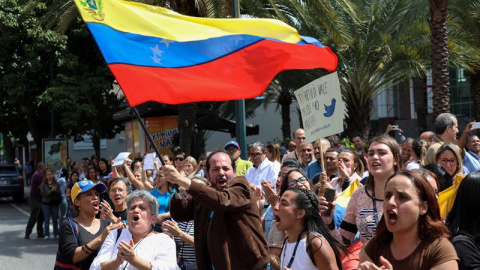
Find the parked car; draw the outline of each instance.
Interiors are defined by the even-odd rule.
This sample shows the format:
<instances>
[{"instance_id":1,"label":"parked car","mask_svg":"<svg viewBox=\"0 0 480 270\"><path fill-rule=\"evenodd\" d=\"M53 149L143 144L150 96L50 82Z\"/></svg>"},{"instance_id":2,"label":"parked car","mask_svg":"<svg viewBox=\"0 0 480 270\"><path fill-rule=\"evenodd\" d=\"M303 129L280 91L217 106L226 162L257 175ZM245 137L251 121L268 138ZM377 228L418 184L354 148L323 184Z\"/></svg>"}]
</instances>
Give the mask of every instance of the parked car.
<instances>
[{"instance_id":1,"label":"parked car","mask_svg":"<svg viewBox=\"0 0 480 270\"><path fill-rule=\"evenodd\" d=\"M12 196L14 201L20 202L24 200L24 183L23 178L17 168L13 165L0 165L0 196L3 197Z\"/></svg>"}]
</instances>

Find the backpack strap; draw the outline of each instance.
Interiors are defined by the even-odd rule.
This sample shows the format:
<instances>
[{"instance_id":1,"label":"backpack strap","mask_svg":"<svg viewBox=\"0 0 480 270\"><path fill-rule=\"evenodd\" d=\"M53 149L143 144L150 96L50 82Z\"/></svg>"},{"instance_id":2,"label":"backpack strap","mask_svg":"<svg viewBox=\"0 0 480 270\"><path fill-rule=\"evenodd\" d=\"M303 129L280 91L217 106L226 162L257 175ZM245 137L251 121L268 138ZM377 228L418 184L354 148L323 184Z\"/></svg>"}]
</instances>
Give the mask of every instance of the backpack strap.
<instances>
[{"instance_id":1,"label":"backpack strap","mask_svg":"<svg viewBox=\"0 0 480 270\"><path fill-rule=\"evenodd\" d=\"M72 229L73 233L74 236L77 241L77 245L78 243L78 236L79 232L78 229L78 225L70 218L68 218L69 223Z\"/></svg>"}]
</instances>

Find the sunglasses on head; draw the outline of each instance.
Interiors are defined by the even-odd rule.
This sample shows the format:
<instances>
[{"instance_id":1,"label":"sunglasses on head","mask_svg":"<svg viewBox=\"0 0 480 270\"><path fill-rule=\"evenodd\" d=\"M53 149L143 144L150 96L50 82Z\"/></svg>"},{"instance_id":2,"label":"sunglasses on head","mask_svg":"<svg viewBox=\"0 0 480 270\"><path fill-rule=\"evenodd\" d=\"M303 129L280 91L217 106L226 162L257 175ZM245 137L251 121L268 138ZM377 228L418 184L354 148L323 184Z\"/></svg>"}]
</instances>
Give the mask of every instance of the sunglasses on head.
<instances>
[{"instance_id":1,"label":"sunglasses on head","mask_svg":"<svg viewBox=\"0 0 480 270\"><path fill-rule=\"evenodd\" d=\"M186 159L182 157L176 157L175 160L178 161L183 161Z\"/></svg>"},{"instance_id":2,"label":"sunglasses on head","mask_svg":"<svg viewBox=\"0 0 480 270\"><path fill-rule=\"evenodd\" d=\"M298 183L303 184L307 182L308 181L307 178L302 176L295 180L293 180L288 183L289 187L293 188L297 186Z\"/></svg>"}]
</instances>

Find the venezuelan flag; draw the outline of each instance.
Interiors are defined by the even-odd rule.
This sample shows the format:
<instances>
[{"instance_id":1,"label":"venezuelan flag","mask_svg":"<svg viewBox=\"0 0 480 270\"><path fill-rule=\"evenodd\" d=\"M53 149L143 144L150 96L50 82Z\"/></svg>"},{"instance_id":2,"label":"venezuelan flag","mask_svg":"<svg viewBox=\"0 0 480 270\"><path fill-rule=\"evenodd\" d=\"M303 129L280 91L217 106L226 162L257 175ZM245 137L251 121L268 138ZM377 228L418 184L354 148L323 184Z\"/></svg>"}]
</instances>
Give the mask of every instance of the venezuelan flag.
<instances>
[{"instance_id":1,"label":"venezuelan flag","mask_svg":"<svg viewBox=\"0 0 480 270\"><path fill-rule=\"evenodd\" d=\"M438 201L440 210L440 214L442 219L446 219L450 211L453 206L458 190L459 187L462 181L466 175L456 174L454 180L453 185L439 193L438 197Z\"/></svg>"},{"instance_id":2,"label":"venezuelan flag","mask_svg":"<svg viewBox=\"0 0 480 270\"><path fill-rule=\"evenodd\" d=\"M107 63L132 107L148 101L154 101L170 104L177 104L202 101L220 101L252 98L261 95L275 75L281 71L291 69L301 69L324 68L330 71L335 70L338 62L336 55L317 40L307 37L301 37L295 29L278 20L264 19L215 19L184 16L164 8L119 0L74 0L82 17L96 41Z\"/></svg>"},{"instance_id":3,"label":"venezuelan flag","mask_svg":"<svg viewBox=\"0 0 480 270\"><path fill-rule=\"evenodd\" d=\"M346 212L347 207L351 197L355 190L356 190L362 186L359 179L357 179L354 181L336 198L335 202L334 221L338 229L339 226L340 228L340 225Z\"/></svg>"}]
</instances>

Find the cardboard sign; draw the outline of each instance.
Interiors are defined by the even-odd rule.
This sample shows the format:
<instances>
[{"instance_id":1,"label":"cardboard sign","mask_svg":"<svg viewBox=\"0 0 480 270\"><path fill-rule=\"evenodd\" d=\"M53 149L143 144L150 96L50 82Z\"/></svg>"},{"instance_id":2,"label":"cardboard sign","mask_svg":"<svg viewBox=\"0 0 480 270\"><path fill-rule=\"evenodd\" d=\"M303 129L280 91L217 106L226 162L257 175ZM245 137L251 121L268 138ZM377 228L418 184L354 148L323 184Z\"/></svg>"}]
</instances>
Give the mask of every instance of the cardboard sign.
<instances>
[{"instance_id":1,"label":"cardboard sign","mask_svg":"<svg viewBox=\"0 0 480 270\"><path fill-rule=\"evenodd\" d=\"M299 89L294 92L301 112L307 142L311 142L325 137L343 132L343 123L345 107L342 99L339 80L337 72L335 72L315 80Z\"/></svg>"}]
</instances>

